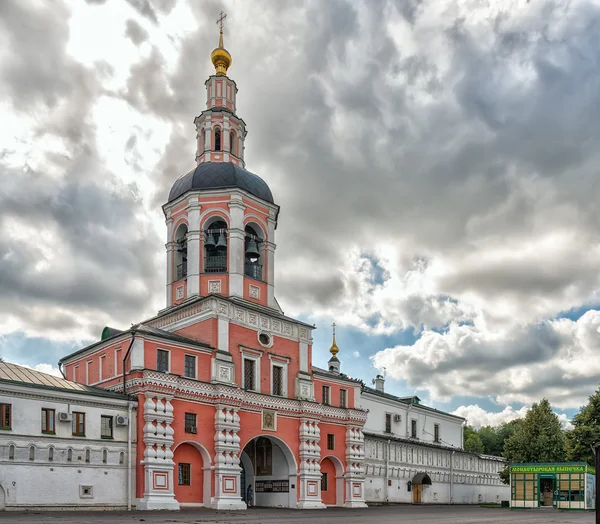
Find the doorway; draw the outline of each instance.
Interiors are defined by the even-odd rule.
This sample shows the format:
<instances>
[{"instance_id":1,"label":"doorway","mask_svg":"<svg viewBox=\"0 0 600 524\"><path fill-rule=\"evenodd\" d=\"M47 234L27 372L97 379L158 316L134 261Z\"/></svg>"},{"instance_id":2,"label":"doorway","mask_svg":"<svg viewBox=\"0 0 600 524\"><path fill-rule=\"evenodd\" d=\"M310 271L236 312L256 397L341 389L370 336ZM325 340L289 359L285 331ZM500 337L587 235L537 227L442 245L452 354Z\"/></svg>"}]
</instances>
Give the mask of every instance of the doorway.
<instances>
[{"instance_id":1,"label":"doorway","mask_svg":"<svg viewBox=\"0 0 600 524\"><path fill-rule=\"evenodd\" d=\"M281 439L272 435L262 435L253 438L245 445L240 457L242 470L244 475L244 495L247 496L248 487L252 486L253 496L253 506L295 508L297 505L297 466L293 453L287 444Z\"/></svg>"},{"instance_id":2,"label":"doorway","mask_svg":"<svg viewBox=\"0 0 600 524\"><path fill-rule=\"evenodd\" d=\"M413 493L413 503L416 504L421 504L422 500L422 485L420 484L415 484L412 489Z\"/></svg>"},{"instance_id":3,"label":"doorway","mask_svg":"<svg viewBox=\"0 0 600 524\"><path fill-rule=\"evenodd\" d=\"M555 478L551 477L541 477L539 490L540 506L548 507L552 507L554 504Z\"/></svg>"}]
</instances>

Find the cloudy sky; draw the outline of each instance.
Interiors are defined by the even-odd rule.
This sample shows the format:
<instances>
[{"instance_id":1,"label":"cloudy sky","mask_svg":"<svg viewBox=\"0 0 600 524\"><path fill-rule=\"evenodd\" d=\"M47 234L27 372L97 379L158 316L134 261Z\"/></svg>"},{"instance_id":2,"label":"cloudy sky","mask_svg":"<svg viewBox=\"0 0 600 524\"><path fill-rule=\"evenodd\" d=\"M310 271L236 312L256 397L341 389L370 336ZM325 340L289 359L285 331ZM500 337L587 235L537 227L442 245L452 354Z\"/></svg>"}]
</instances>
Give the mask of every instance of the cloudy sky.
<instances>
[{"instance_id":1,"label":"cloudy sky","mask_svg":"<svg viewBox=\"0 0 600 524\"><path fill-rule=\"evenodd\" d=\"M205 106L204 80L214 71L208 57L218 40L216 17L226 11L225 43L234 58L229 74L238 83L238 114L247 122L246 167L266 179L282 209L277 234L276 293L285 313L315 324L315 365L325 365L332 321L336 320L344 372L367 381L385 367L387 391L418 395L429 404L466 416L471 424L498 423L522 415L531 403L547 396L565 422L596 388L600 380L600 214L598 210L600 146L600 2L535 0L252 0L91 0L79 2L3 0L0 8L0 356L29 366L56 365L58 358L98 338L103 325L125 328L164 307L164 220L161 209L173 181L194 165L195 137L193 119Z\"/></svg>"}]
</instances>

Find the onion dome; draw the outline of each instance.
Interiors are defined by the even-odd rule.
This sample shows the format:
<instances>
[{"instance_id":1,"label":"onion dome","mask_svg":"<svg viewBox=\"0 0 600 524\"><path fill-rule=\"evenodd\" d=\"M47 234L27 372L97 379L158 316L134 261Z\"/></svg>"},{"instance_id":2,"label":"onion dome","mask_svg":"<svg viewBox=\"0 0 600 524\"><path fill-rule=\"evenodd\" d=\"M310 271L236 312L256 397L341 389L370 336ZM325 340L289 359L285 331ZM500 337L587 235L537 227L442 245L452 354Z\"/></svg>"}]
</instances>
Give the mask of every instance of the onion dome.
<instances>
[{"instance_id":1,"label":"onion dome","mask_svg":"<svg viewBox=\"0 0 600 524\"><path fill-rule=\"evenodd\" d=\"M232 62L232 58L229 52L224 48L223 43L223 32L221 27L219 41L219 46L212 51L211 56L211 60L216 70L216 76L226 76L227 70L230 66Z\"/></svg>"}]
</instances>

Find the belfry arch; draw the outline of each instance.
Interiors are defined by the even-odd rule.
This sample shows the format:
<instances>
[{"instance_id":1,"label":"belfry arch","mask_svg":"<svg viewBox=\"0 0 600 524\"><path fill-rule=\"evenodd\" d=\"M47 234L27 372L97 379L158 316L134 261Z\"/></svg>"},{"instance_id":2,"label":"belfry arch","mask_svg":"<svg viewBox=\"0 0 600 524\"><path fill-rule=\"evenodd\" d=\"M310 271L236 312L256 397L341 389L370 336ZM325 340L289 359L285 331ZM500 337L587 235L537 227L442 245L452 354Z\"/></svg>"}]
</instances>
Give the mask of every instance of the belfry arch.
<instances>
[{"instance_id":1,"label":"belfry arch","mask_svg":"<svg viewBox=\"0 0 600 524\"><path fill-rule=\"evenodd\" d=\"M246 443L241 454L242 480L243 499L247 500L248 486L252 485L254 505L259 506L297 508L297 463L293 452L283 440L273 435L261 435L255 437Z\"/></svg>"}]
</instances>

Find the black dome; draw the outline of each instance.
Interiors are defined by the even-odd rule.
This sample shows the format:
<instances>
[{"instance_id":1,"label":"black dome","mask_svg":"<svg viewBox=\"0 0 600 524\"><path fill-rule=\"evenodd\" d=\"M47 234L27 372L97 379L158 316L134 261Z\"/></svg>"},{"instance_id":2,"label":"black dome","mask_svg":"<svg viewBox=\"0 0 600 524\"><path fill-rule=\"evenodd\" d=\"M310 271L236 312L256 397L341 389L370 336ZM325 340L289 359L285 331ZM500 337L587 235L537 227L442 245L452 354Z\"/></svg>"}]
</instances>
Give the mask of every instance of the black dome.
<instances>
[{"instance_id":1,"label":"black dome","mask_svg":"<svg viewBox=\"0 0 600 524\"><path fill-rule=\"evenodd\" d=\"M257 197L270 203L274 203L271 191L267 184L258 176L230 162L206 162L200 164L193 170L176 180L170 191L168 201L171 202L191 190L239 188Z\"/></svg>"}]
</instances>

